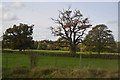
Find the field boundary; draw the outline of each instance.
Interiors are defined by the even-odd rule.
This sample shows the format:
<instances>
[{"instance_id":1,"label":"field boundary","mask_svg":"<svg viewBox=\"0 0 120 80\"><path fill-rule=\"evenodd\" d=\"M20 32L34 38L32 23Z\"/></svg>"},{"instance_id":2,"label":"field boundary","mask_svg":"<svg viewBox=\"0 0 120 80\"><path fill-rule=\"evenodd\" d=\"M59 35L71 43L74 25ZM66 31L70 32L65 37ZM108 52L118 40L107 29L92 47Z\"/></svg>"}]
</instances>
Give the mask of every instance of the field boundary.
<instances>
[{"instance_id":1,"label":"field boundary","mask_svg":"<svg viewBox=\"0 0 120 80\"><path fill-rule=\"evenodd\" d=\"M73 57L78 57L82 56L82 58L95 58L108 59L120 59L120 55L106 54L76 54L62 53L53 53L49 52L51 53L47 52L43 52L29 51L13 51L3 50L2 53L6 53L19 54L36 54L48 56L60 56Z\"/></svg>"}]
</instances>

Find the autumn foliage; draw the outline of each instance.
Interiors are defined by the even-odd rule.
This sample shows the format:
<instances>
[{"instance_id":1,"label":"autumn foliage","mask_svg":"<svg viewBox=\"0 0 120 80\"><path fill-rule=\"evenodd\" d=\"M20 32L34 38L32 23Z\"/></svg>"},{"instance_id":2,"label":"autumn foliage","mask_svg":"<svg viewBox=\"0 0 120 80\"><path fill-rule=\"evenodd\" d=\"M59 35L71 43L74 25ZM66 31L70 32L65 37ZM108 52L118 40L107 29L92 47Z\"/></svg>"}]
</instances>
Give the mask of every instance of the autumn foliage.
<instances>
[{"instance_id":1,"label":"autumn foliage","mask_svg":"<svg viewBox=\"0 0 120 80\"><path fill-rule=\"evenodd\" d=\"M52 20L56 23L60 25L56 27L50 27L50 28L52 32L52 34L56 35L54 36L59 36L59 37L64 39L69 42L70 53L76 53L76 49L77 45L83 41L84 37L83 37L87 28L88 28L93 25L89 24L89 22L88 18L84 18L80 11L78 10L71 10L70 8L67 10L59 11L59 14L58 19L53 19L52 17Z\"/></svg>"}]
</instances>

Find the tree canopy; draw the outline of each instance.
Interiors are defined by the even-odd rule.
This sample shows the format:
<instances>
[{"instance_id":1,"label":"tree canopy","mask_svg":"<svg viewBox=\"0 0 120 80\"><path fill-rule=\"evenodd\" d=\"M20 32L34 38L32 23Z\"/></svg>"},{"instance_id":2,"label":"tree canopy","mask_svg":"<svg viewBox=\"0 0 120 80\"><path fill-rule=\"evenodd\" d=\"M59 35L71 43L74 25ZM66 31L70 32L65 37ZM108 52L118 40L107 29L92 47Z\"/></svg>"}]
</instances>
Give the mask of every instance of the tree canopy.
<instances>
[{"instance_id":1,"label":"tree canopy","mask_svg":"<svg viewBox=\"0 0 120 80\"><path fill-rule=\"evenodd\" d=\"M28 48L31 48L31 46L33 42L32 38L33 28L34 25L27 26L29 25L20 23L17 27L17 25L13 25L13 27L12 28L8 28L3 35L3 47L5 47L15 49L19 49L20 51L24 49L24 50Z\"/></svg>"},{"instance_id":2,"label":"tree canopy","mask_svg":"<svg viewBox=\"0 0 120 80\"><path fill-rule=\"evenodd\" d=\"M113 45L114 44L115 44L114 38L112 34L112 31L110 30L108 30L107 26L103 24L99 24L101 25L96 25L96 26L92 28L92 31L91 29L86 37L85 36L84 43L85 45L89 46L89 48L99 51L97 52L99 53L105 49L109 49L114 47L112 47Z\"/></svg>"}]
</instances>

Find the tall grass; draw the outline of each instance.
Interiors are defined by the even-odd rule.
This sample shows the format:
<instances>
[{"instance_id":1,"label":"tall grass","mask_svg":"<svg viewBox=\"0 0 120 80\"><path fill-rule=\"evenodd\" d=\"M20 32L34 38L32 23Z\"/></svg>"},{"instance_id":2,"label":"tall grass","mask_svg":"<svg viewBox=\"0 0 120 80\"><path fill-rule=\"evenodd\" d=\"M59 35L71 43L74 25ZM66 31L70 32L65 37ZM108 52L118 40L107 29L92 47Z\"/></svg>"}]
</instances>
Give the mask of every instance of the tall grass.
<instances>
[{"instance_id":1,"label":"tall grass","mask_svg":"<svg viewBox=\"0 0 120 80\"><path fill-rule=\"evenodd\" d=\"M54 68L56 67L52 68L52 66L50 69L49 67L45 68L39 68L39 67L31 69L32 70L25 70L25 69L21 67L22 68L17 68L10 72L9 73L6 77L6 75L3 75L3 78L118 78L118 72L113 72L106 70L98 69L94 69L89 67L85 67L81 69L77 68L70 69L58 68Z\"/></svg>"}]
</instances>

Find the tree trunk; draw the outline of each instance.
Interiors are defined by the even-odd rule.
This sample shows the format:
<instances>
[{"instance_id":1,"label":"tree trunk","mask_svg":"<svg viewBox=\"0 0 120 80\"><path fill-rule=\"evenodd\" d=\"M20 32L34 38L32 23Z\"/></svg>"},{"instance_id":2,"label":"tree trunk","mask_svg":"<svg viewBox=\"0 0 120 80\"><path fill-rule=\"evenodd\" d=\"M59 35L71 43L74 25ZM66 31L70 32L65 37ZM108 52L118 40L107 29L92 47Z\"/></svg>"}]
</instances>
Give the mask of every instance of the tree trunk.
<instances>
[{"instance_id":1,"label":"tree trunk","mask_svg":"<svg viewBox=\"0 0 120 80\"><path fill-rule=\"evenodd\" d=\"M100 43L98 46L98 54L100 55L101 50Z\"/></svg>"},{"instance_id":2,"label":"tree trunk","mask_svg":"<svg viewBox=\"0 0 120 80\"><path fill-rule=\"evenodd\" d=\"M100 56L100 52L101 52L99 48L98 53Z\"/></svg>"},{"instance_id":3,"label":"tree trunk","mask_svg":"<svg viewBox=\"0 0 120 80\"><path fill-rule=\"evenodd\" d=\"M101 44L102 46L100 39L98 42L98 53L100 56L101 48Z\"/></svg>"},{"instance_id":4,"label":"tree trunk","mask_svg":"<svg viewBox=\"0 0 120 80\"><path fill-rule=\"evenodd\" d=\"M70 53L72 54L76 54L76 45L74 44L70 44Z\"/></svg>"},{"instance_id":5,"label":"tree trunk","mask_svg":"<svg viewBox=\"0 0 120 80\"><path fill-rule=\"evenodd\" d=\"M19 49L19 51L22 51L22 49Z\"/></svg>"}]
</instances>

